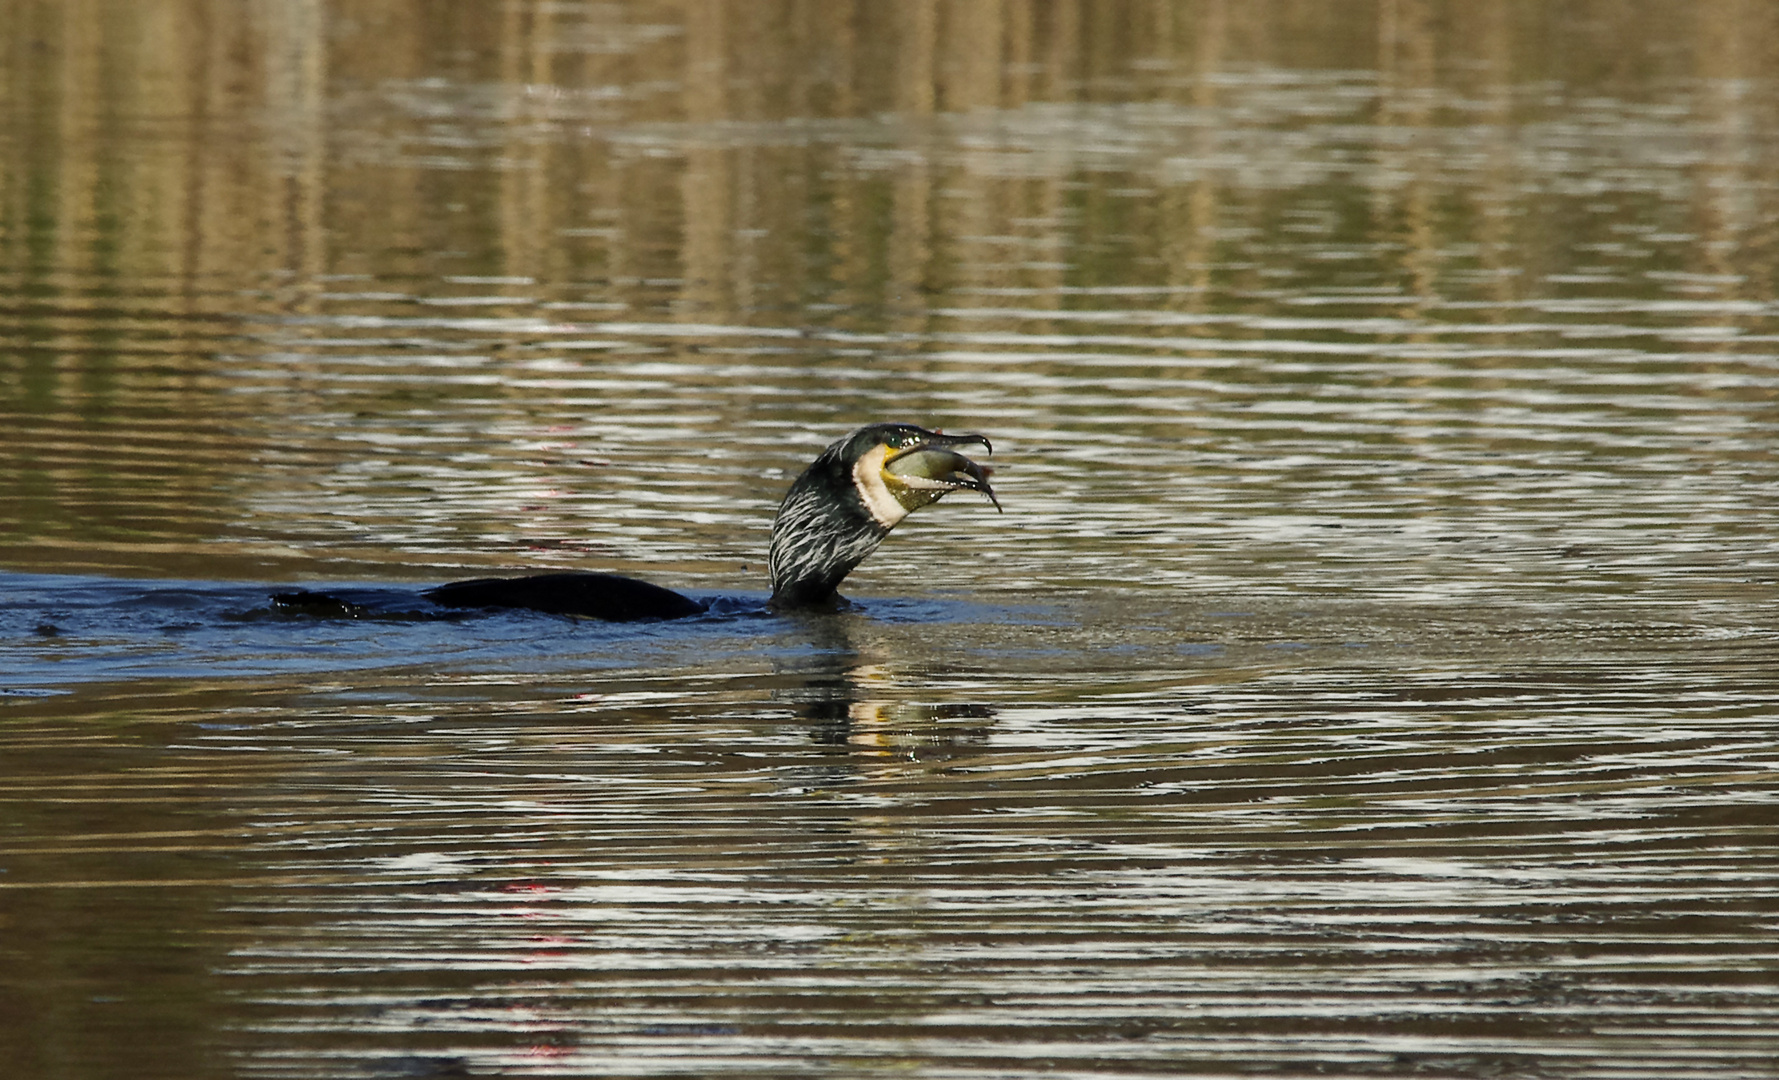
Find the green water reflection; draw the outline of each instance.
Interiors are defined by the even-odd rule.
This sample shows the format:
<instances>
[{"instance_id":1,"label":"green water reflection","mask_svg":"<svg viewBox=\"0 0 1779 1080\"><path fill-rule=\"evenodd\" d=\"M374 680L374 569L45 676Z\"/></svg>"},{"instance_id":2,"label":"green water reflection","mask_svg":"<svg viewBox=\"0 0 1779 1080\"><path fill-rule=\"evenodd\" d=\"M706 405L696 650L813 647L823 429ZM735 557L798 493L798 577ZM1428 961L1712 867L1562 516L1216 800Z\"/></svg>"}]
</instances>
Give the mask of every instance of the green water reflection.
<instances>
[{"instance_id":1,"label":"green water reflection","mask_svg":"<svg viewBox=\"0 0 1779 1080\"><path fill-rule=\"evenodd\" d=\"M1752 0L1500 2L531 2L0 0L0 1054L19 1075L957 1074L1251 1072L1757 1076L1771 1067L1779 532L1779 8ZM951 502L906 525L852 580L867 607L834 623L654 630L633 639L548 621L450 629L287 626L253 607L269 581L424 581L496 567L609 568L703 591L760 590L767 523L790 477L828 438L885 417L990 433L1006 516Z\"/></svg>"}]
</instances>

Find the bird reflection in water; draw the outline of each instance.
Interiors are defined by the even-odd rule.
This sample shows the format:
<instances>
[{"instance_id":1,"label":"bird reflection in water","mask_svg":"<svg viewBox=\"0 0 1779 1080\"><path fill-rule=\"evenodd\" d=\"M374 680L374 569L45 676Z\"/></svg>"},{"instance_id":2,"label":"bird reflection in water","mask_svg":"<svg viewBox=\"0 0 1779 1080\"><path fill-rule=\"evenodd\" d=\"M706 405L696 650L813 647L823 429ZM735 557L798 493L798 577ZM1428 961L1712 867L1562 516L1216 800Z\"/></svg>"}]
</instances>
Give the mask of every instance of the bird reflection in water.
<instances>
[{"instance_id":1,"label":"bird reflection in water","mask_svg":"<svg viewBox=\"0 0 1779 1080\"><path fill-rule=\"evenodd\" d=\"M843 614L809 615L802 620L817 652L794 665L783 665L784 674L801 677L801 684L776 692L774 696L791 704L816 743L849 747L865 756L923 762L948 760L987 744L995 712L988 704L965 702L924 703L906 700L908 679L897 675L894 665L880 656L869 656L853 641L852 624L858 620Z\"/></svg>"}]
</instances>

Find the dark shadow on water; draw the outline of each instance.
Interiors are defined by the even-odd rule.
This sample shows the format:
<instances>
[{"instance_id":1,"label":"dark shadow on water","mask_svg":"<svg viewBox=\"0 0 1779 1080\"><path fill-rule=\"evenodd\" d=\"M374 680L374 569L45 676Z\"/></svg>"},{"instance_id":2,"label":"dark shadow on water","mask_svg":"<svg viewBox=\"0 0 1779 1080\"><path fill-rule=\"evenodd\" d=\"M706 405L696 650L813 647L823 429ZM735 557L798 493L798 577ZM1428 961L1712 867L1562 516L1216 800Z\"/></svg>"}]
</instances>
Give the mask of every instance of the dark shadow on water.
<instances>
[{"instance_id":1,"label":"dark shadow on water","mask_svg":"<svg viewBox=\"0 0 1779 1080\"><path fill-rule=\"evenodd\" d=\"M854 622L943 624L999 618L998 609L964 600L878 599L849 603L842 612L803 616L781 616L766 610L764 594L697 594L711 609L701 616L662 622L608 623L527 611L464 611L439 608L424 599L421 588L358 583L329 589L351 599L356 618L343 610L316 611L278 606L270 598L280 587L254 583L115 579L102 577L0 573L0 696L37 697L76 684L127 679L239 676L340 672L399 667L540 673L636 668L667 669L728 654L763 653L778 662L813 656L827 661L852 654L843 629Z\"/></svg>"}]
</instances>

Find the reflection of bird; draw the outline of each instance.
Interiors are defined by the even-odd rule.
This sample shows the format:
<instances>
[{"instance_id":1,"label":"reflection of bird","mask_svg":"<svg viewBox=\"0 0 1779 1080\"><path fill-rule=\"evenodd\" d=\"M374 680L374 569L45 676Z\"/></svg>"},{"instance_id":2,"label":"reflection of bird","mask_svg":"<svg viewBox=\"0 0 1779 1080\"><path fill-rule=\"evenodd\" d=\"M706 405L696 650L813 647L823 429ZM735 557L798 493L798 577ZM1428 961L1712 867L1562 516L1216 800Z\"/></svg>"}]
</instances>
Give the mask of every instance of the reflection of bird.
<instances>
[{"instance_id":1,"label":"reflection of bird","mask_svg":"<svg viewBox=\"0 0 1779 1080\"><path fill-rule=\"evenodd\" d=\"M873 424L857 430L828 446L791 486L775 517L770 544L769 564L773 593L768 606L775 610L818 608L836 604L838 584L909 514L960 488L979 491L1000 507L988 481L989 470L954 449L975 443L992 452L988 439L976 434L947 435L906 424ZM645 581L604 573L554 573L511 578L485 578L442 585L420 594L443 608L517 608L612 621L682 618L708 611L709 605ZM373 610L345 593L299 591L275 595L277 607L297 613L363 615Z\"/></svg>"}]
</instances>

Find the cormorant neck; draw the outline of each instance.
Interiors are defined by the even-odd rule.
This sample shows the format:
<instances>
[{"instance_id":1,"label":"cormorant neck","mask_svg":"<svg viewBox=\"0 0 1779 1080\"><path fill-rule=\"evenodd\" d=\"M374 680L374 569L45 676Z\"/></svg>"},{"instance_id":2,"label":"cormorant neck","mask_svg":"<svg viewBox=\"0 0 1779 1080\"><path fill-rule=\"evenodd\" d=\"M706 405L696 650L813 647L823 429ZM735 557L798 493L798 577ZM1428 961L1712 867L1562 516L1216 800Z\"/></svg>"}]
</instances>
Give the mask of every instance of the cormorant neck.
<instances>
[{"instance_id":1,"label":"cormorant neck","mask_svg":"<svg viewBox=\"0 0 1779 1080\"><path fill-rule=\"evenodd\" d=\"M833 603L839 583L887 537L895 521L883 522L862 496L853 471L842 455L843 441L827 448L793 484L782 503L774 521L769 552L769 566L773 590L770 606L777 609L804 608Z\"/></svg>"}]
</instances>

